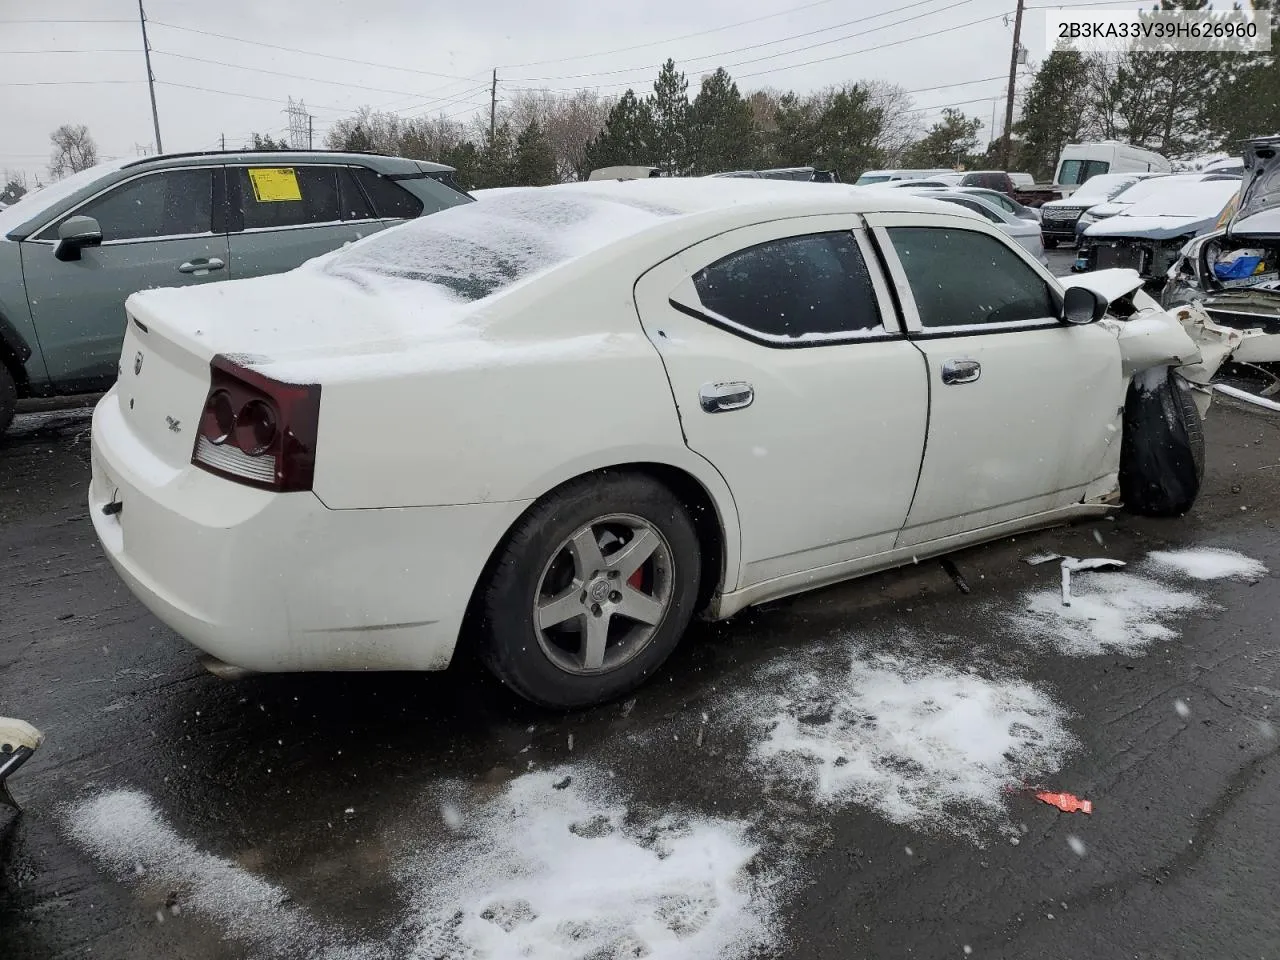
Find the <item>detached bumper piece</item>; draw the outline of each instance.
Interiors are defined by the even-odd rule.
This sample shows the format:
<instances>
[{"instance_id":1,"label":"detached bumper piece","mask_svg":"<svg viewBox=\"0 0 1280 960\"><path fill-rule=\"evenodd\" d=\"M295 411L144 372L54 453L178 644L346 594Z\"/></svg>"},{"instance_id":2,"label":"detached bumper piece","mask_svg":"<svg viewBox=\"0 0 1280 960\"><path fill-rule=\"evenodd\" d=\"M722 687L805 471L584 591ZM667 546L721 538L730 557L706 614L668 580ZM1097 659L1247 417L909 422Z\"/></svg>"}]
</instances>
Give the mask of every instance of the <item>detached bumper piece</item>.
<instances>
[{"instance_id":1,"label":"detached bumper piece","mask_svg":"<svg viewBox=\"0 0 1280 960\"><path fill-rule=\"evenodd\" d=\"M21 720L0 717L0 803L17 810L21 809L10 792L7 781L9 776L18 770L35 752L43 740L43 735L36 728Z\"/></svg>"}]
</instances>

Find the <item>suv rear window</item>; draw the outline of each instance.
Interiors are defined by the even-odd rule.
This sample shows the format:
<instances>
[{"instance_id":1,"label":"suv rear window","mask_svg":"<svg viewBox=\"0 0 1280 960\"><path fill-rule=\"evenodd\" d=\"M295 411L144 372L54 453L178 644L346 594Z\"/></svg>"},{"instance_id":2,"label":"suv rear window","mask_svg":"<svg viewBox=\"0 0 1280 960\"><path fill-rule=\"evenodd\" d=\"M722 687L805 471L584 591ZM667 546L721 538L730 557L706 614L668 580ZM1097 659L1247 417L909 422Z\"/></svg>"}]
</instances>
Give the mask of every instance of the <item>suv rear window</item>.
<instances>
[{"instance_id":1,"label":"suv rear window","mask_svg":"<svg viewBox=\"0 0 1280 960\"><path fill-rule=\"evenodd\" d=\"M1107 173L1110 165L1108 161L1070 159L1063 162L1059 179L1059 183L1065 185L1082 184L1090 178L1097 175Z\"/></svg>"},{"instance_id":2,"label":"suv rear window","mask_svg":"<svg viewBox=\"0 0 1280 960\"><path fill-rule=\"evenodd\" d=\"M361 167L354 170L357 179L373 203L377 216L387 219L412 219L427 213L432 213L470 201L469 197L446 182L443 174L439 177L430 175L412 176L416 195L394 180L369 169Z\"/></svg>"}]
</instances>

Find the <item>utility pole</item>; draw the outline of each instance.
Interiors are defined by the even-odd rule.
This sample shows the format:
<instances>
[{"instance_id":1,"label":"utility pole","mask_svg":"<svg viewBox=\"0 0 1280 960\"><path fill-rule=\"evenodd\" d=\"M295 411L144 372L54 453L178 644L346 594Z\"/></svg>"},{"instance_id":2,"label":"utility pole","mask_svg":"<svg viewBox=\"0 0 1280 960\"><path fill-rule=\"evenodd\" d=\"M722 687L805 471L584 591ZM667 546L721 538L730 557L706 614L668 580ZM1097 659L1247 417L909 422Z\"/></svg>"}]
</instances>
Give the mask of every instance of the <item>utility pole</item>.
<instances>
[{"instance_id":1,"label":"utility pole","mask_svg":"<svg viewBox=\"0 0 1280 960\"><path fill-rule=\"evenodd\" d=\"M491 97L490 125L489 132L490 143L492 144L495 133L496 111L496 89L497 79L495 66L492 74Z\"/></svg>"},{"instance_id":2,"label":"utility pole","mask_svg":"<svg viewBox=\"0 0 1280 960\"><path fill-rule=\"evenodd\" d=\"M1017 0L1011 57L1010 63L1008 92L1006 106L1003 149L1003 166L1007 170L1011 164L1012 154L1012 129L1016 80L1016 72L1019 60L1021 28L1024 8L1024 0Z\"/></svg>"},{"instance_id":3,"label":"utility pole","mask_svg":"<svg viewBox=\"0 0 1280 960\"><path fill-rule=\"evenodd\" d=\"M220 151L226 151L225 142L225 132L220 135Z\"/></svg>"},{"instance_id":4,"label":"utility pole","mask_svg":"<svg viewBox=\"0 0 1280 960\"><path fill-rule=\"evenodd\" d=\"M313 116L309 114L307 115L308 125L308 150L313 149Z\"/></svg>"},{"instance_id":5,"label":"utility pole","mask_svg":"<svg viewBox=\"0 0 1280 960\"><path fill-rule=\"evenodd\" d=\"M162 154L163 152L155 91L154 86L155 82L150 59L150 50L146 27L146 19L143 7L143 0L138 0L139 13L150 98L157 154Z\"/></svg>"}]
</instances>

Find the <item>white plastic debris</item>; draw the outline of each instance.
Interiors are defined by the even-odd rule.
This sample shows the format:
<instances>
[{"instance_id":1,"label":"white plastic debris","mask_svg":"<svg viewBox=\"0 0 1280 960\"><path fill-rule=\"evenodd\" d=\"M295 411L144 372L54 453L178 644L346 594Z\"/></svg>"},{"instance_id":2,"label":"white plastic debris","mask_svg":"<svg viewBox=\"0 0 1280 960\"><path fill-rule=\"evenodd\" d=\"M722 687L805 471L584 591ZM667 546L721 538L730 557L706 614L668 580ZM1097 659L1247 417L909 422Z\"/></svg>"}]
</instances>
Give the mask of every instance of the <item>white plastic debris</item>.
<instances>
[{"instance_id":1,"label":"white plastic debris","mask_svg":"<svg viewBox=\"0 0 1280 960\"><path fill-rule=\"evenodd\" d=\"M1068 557L1063 557L1061 564L1061 582L1062 602L1064 606L1071 606L1071 593L1070 586L1071 576L1073 572L1092 570L1111 570L1124 568L1125 562L1109 558L1094 558L1080 559Z\"/></svg>"},{"instance_id":2,"label":"white plastic debris","mask_svg":"<svg viewBox=\"0 0 1280 960\"><path fill-rule=\"evenodd\" d=\"M1176 699L1174 702L1174 708L1179 717L1185 718L1189 717L1191 713L1191 709L1187 703L1181 699Z\"/></svg>"},{"instance_id":3,"label":"white plastic debris","mask_svg":"<svg viewBox=\"0 0 1280 960\"><path fill-rule=\"evenodd\" d=\"M1067 835L1067 843L1072 852L1081 857L1085 856L1087 851L1086 845L1078 836L1072 835Z\"/></svg>"}]
</instances>

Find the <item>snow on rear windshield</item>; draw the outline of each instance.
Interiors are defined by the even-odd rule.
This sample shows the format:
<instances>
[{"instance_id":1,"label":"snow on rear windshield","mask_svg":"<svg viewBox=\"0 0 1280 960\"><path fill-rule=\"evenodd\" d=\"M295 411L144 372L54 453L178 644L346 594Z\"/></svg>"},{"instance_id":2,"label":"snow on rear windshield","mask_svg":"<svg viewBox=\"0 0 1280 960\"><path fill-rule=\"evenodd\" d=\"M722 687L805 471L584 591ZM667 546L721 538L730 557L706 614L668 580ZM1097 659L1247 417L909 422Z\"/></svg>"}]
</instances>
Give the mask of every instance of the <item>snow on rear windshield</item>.
<instances>
[{"instance_id":1,"label":"snow on rear windshield","mask_svg":"<svg viewBox=\"0 0 1280 960\"><path fill-rule=\"evenodd\" d=\"M444 210L381 233L341 251L318 264L323 271L370 289L386 279L414 281L440 286L458 301L469 302L485 298L516 282L657 224L676 211L632 198L606 197L575 189L551 187L514 192Z\"/></svg>"}]
</instances>

